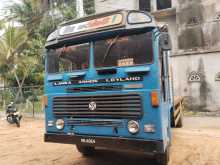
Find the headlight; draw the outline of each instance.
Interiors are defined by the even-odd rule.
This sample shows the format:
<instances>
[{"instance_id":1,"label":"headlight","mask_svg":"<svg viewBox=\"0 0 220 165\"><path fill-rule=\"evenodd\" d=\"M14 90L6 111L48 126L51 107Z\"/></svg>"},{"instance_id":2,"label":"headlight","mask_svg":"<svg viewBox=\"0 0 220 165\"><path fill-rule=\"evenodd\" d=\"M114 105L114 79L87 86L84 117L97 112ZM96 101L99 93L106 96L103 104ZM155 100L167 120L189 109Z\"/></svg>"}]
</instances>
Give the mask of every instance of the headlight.
<instances>
[{"instance_id":1,"label":"headlight","mask_svg":"<svg viewBox=\"0 0 220 165\"><path fill-rule=\"evenodd\" d=\"M131 134L135 134L138 133L139 129L139 125L137 121L132 120L128 122L128 130Z\"/></svg>"},{"instance_id":2,"label":"headlight","mask_svg":"<svg viewBox=\"0 0 220 165\"><path fill-rule=\"evenodd\" d=\"M56 122L56 128L60 130L64 128L64 120L62 119L58 119Z\"/></svg>"}]
</instances>

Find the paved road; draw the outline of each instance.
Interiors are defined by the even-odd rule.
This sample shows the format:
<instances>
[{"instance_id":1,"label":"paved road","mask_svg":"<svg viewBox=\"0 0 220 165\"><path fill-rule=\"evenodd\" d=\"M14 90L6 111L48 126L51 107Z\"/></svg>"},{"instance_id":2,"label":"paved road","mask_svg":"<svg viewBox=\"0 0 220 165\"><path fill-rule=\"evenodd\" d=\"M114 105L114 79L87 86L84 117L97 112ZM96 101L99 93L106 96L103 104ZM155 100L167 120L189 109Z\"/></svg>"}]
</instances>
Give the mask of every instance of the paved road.
<instances>
[{"instance_id":1,"label":"paved road","mask_svg":"<svg viewBox=\"0 0 220 165\"><path fill-rule=\"evenodd\" d=\"M147 158L140 154L136 155L129 153L123 153L114 151L100 150L97 151L95 156L88 158L82 157L72 145L55 144L43 143L44 124L43 120L24 119L20 129L12 125L8 125L5 120L0 120L0 141L3 143L0 143L0 165L154 165L155 161L151 159ZM184 119L184 128L180 129L173 129L173 140L172 144L170 165L220 165L220 118L194 117L188 117Z\"/></svg>"},{"instance_id":2,"label":"paved road","mask_svg":"<svg viewBox=\"0 0 220 165\"><path fill-rule=\"evenodd\" d=\"M190 128L194 129L192 128L199 129L220 129L220 117L184 117L184 128Z\"/></svg>"}]
</instances>

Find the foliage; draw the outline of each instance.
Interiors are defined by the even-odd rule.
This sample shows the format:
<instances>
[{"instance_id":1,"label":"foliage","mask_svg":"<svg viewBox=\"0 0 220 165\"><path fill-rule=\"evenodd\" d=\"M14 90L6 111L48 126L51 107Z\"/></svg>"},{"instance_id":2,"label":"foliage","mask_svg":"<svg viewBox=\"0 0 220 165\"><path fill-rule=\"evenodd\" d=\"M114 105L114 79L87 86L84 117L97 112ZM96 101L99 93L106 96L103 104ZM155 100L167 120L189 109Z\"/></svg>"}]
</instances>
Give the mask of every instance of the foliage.
<instances>
[{"instance_id":1,"label":"foliage","mask_svg":"<svg viewBox=\"0 0 220 165\"><path fill-rule=\"evenodd\" d=\"M31 36L32 33L39 25L40 24L45 12L46 11L42 10L41 2L40 1L32 0L22 0L22 3L14 3L10 6L9 7L10 15L8 18L8 20L12 20L17 22L24 26Z\"/></svg>"},{"instance_id":2,"label":"foliage","mask_svg":"<svg viewBox=\"0 0 220 165\"><path fill-rule=\"evenodd\" d=\"M43 2L38 0L20 0L22 3L16 3L16 2L9 6L7 8L9 12L8 16L3 20L7 22L12 22L9 26L4 26L3 21L0 21L0 29L3 28L5 32L0 39L0 73L9 87L10 86L16 86L20 88L24 85L43 85L43 72L44 74L43 58L44 46L48 35L55 30L60 23L68 20L76 18L76 0L52 0L48 6L42 6L49 2L47 1ZM94 0L84 0L84 5L86 14L90 14L94 12ZM20 25L21 26L13 26L13 21Z\"/></svg>"},{"instance_id":3,"label":"foliage","mask_svg":"<svg viewBox=\"0 0 220 165\"><path fill-rule=\"evenodd\" d=\"M26 41L27 37L27 34L25 29L23 28L16 28L13 26L9 25L3 30L5 30L4 34L1 36L0 45L0 58L1 62L2 62L6 61L7 63L11 61L17 54L19 50L20 50L23 43L22 41Z\"/></svg>"},{"instance_id":4,"label":"foliage","mask_svg":"<svg viewBox=\"0 0 220 165\"><path fill-rule=\"evenodd\" d=\"M84 9L86 14L89 15L95 13L95 9L94 6L95 6L94 2L95 4L94 0L84 0Z\"/></svg>"}]
</instances>

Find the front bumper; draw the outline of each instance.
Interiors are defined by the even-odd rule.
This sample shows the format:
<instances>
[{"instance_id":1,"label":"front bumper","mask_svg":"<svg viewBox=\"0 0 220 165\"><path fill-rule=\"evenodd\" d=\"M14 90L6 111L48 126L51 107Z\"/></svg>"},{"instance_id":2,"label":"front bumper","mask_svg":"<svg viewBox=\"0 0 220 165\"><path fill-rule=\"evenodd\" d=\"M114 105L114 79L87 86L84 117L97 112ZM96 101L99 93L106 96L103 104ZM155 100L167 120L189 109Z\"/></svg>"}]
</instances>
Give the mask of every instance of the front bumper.
<instances>
[{"instance_id":1,"label":"front bumper","mask_svg":"<svg viewBox=\"0 0 220 165\"><path fill-rule=\"evenodd\" d=\"M89 136L84 135L86 136L60 134L46 133L44 136L44 141L47 142L60 143L69 144L73 144L91 146L98 147L102 147L110 149L115 149L132 151L145 153L148 154L153 154L164 153L164 146L163 141L157 140L149 140L133 139L117 137L109 137Z\"/></svg>"}]
</instances>

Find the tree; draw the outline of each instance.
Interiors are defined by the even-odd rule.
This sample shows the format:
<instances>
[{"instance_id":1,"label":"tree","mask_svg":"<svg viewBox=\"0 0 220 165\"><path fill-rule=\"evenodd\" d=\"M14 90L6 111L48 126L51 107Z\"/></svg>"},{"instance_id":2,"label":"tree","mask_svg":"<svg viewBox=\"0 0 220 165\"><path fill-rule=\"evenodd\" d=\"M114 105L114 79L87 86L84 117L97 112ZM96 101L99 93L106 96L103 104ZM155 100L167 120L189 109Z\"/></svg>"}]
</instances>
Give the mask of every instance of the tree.
<instances>
[{"instance_id":1,"label":"tree","mask_svg":"<svg viewBox=\"0 0 220 165\"><path fill-rule=\"evenodd\" d=\"M0 28L3 28L5 32L0 39L0 73L2 77L6 80L7 84L11 86L18 86L18 91L16 99L23 97L22 88L25 85L36 85L43 84L43 73L44 69L42 60L42 56L47 36L53 31L54 31L61 22L76 18L76 2L73 0L54 0L49 4L47 0L20 0L22 3L14 3L6 8L9 10L9 15L4 19L8 22L15 22L19 24L19 27L14 27L12 23L6 27L2 26L4 24L0 22ZM85 0L84 6L86 14L90 14L94 12L93 8L94 4L94 1Z\"/></svg>"},{"instance_id":2,"label":"tree","mask_svg":"<svg viewBox=\"0 0 220 165\"><path fill-rule=\"evenodd\" d=\"M22 3L14 3L10 6L8 7L10 14L10 15L8 18L8 20L12 20L17 22L24 26L30 35L32 34L34 30L38 28L44 16L44 15L47 11L43 9L42 5L40 1L32 0L22 0Z\"/></svg>"},{"instance_id":3,"label":"tree","mask_svg":"<svg viewBox=\"0 0 220 165\"><path fill-rule=\"evenodd\" d=\"M10 6L8 7L10 15L10 16L6 19L11 21L12 20L17 22L24 26L28 32L28 37L30 38L34 37L35 33L41 31L39 32L44 31L43 35L50 33L62 22L68 20L72 19L76 17L75 5L76 5L74 1L63 2L65 1L63 0L57 0L53 3L49 5L47 1L45 4L44 0L39 1L35 0L20 0L23 2L21 3L14 3ZM48 36L44 36L45 38ZM51 6L50 8L48 7ZM44 32L47 31L46 33Z\"/></svg>"},{"instance_id":4,"label":"tree","mask_svg":"<svg viewBox=\"0 0 220 165\"><path fill-rule=\"evenodd\" d=\"M46 39L49 34L54 31L61 22L76 18L76 5L75 1L67 0L59 0L49 1L53 3L48 4L48 1L42 0L38 1L34 0L21 0L22 3L14 3L8 7L9 11L9 17L7 17L7 21L10 21L18 23L22 26L18 28L20 32L24 31L21 29L24 29L26 34L24 38L19 37L11 38L11 42L18 46L13 46L8 43L4 44L0 46L0 50L2 50L2 58L7 58L1 61L5 61L5 65L1 64L0 69L2 66L2 75L7 78L8 74L4 75L5 71L10 70L14 67L15 62L19 62L17 60L22 58L31 57L35 59L42 59L41 56L42 56ZM16 79L16 75L10 76L9 82L7 82L11 85L16 85L21 86L24 84L31 84L35 82L32 79L37 76L33 76L34 74L38 75L37 81L41 81L42 77L43 69L42 61L38 60L32 68L33 68L29 74L25 76L24 82ZM18 67L14 73L20 78L23 74L20 68L19 65L15 65ZM4 35L7 39L6 35L8 34L9 28ZM2 42L5 42L7 40L2 38ZM7 48L3 48L5 44ZM89 0L86 4L89 4ZM17 40L19 42L17 45ZM91 11L91 9L88 10Z\"/></svg>"},{"instance_id":5,"label":"tree","mask_svg":"<svg viewBox=\"0 0 220 165\"><path fill-rule=\"evenodd\" d=\"M26 40L27 38L27 33L25 29L20 27L21 28L17 28L12 25L8 25L4 30L5 30L4 34L1 36L0 41L0 56L1 62L2 60L10 63L11 62L11 58L13 59L17 54L20 49L21 49L22 45L23 45L21 41Z\"/></svg>"},{"instance_id":6,"label":"tree","mask_svg":"<svg viewBox=\"0 0 220 165\"><path fill-rule=\"evenodd\" d=\"M37 61L36 56L30 57L32 56L27 56L21 55L15 59L15 64L16 62L14 69L12 71L16 80L18 87L18 91L15 98L15 101L23 101L23 91L22 91L24 83L25 83L25 79L27 78L30 73L31 72L32 72L34 68L33 66L37 64Z\"/></svg>"},{"instance_id":7,"label":"tree","mask_svg":"<svg viewBox=\"0 0 220 165\"><path fill-rule=\"evenodd\" d=\"M15 70L16 68L16 63L21 59L17 56L19 56L19 52L20 52L23 46L23 42L22 44L21 41L26 40L27 36L27 32L22 28L18 28L11 25L9 25L3 30L5 30L4 34L1 36L0 41L0 65L2 77L5 79L9 76L10 78L10 74L13 74L16 80L17 84L19 88L19 93L22 93L22 87L23 83L19 80L17 73Z\"/></svg>"}]
</instances>

